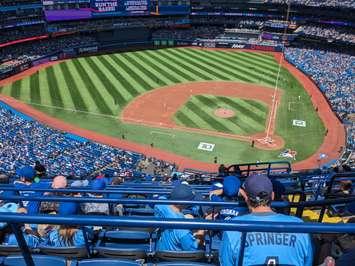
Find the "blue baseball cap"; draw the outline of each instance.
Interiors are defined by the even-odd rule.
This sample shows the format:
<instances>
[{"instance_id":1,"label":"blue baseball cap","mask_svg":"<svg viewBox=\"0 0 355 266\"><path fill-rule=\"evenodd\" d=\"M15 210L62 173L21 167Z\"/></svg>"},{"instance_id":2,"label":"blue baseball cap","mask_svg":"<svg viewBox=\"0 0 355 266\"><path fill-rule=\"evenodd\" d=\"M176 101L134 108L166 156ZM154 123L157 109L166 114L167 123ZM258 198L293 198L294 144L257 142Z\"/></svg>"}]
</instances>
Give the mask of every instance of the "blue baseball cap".
<instances>
[{"instance_id":1,"label":"blue baseball cap","mask_svg":"<svg viewBox=\"0 0 355 266\"><path fill-rule=\"evenodd\" d=\"M223 184L219 182L215 182L217 183L213 183L211 187L211 190L216 190L223 189Z\"/></svg>"},{"instance_id":2,"label":"blue baseball cap","mask_svg":"<svg viewBox=\"0 0 355 266\"><path fill-rule=\"evenodd\" d=\"M19 177L23 177L27 179L33 179L35 177L36 173L33 167L29 166L25 166L21 168L16 171L16 173Z\"/></svg>"},{"instance_id":3,"label":"blue baseball cap","mask_svg":"<svg viewBox=\"0 0 355 266\"><path fill-rule=\"evenodd\" d=\"M254 176L249 176L245 181L243 185L243 187L248 196L252 198L257 200L261 200L260 195L262 192L266 194L270 199L273 191L273 186L271 181L267 176L263 175L252 175Z\"/></svg>"},{"instance_id":4,"label":"blue baseball cap","mask_svg":"<svg viewBox=\"0 0 355 266\"><path fill-rule=\"evenodd\" d=\"M59 214L64 216L67 215L76 215L78 212L78 204L74 202L61 202L59 205Z\"/></svg>"},{"instance_id":5,"label":"blue baseball cap","mask_svg":"<svg viewBox=\"0 0 355 266\"><path fill-rule=\"evenodd\" d=\"M223 192L226 196L231 197L235 196L238 194L240 186L241 186L241 181L235 176L228 176L224 178L223 185Z\"/></svg>"},{"instance_id":6,"label":"blue baseball cap","mask_svg":"<svg viewBox=\"0 0 355 266\"><path fill-rule=\"evenodd\" d=\"M172 191L170 197L171 200L187 200L185 201L193 200L195 197L195 195L192 189L189 185L183 184L179 184L175 186Z\"/></svg>"}]
</instances>

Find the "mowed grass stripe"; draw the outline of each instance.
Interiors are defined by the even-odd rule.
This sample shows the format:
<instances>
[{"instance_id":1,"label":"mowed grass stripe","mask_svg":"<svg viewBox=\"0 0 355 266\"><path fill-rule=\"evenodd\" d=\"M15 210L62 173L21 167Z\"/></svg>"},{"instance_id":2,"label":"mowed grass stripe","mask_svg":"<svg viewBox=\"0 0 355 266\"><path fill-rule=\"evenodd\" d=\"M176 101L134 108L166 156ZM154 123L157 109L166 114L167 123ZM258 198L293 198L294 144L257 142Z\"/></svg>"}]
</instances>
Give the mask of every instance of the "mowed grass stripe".
<instances>
[{"instance_id":1,"label":"mowed grass stripe","mask_svg":"<svg viewBox=\"0 0 355 266\"><path fill-rule=\"evenodd\" d=\"M198 114L196 114L189 109L186 103L179 111L180 111L197 125L197 128L204 128L210 130L215 130L210 124L208 120L207 122L201 118ZM195 97L193 97L189 99L191 100Z\"/></svg>"},{"instance_id":2,"label":"mowed grass stripe","mask_svg":"<svg viewBox=\"0 0 355 266\"><path fill-rule=\"evenodd\" d=\"M177 77L168 71L168 69L166 69L162 68L159 64L161 62L155 60L147 55L146 53L142 52L136 52L135 55L142 61L143 61L147 64L158 73L159 79L161 75L166 77L172 83L178 83L185 80L184 78L178 77Z\"/></svg>"},{"instance_id":3,"label":"mowed grass stripe","mask_svg":"<svg viewBox=\"0 0 355 266\"><path fill-rule=\"evenodd\" d=\"M130 96L134 97L138 95L139 93L132 85L132 83L128 82L128 81L116 68L112 66L108 60L103 56L99 56L98 59L113 76L122 84L122 86L127 92Z\"/></svg>"},{"instance_id":4,"label":"mowed grass stripe","mask_svg":"<svg viewBox=\"0 0 355 266\"><path fill-rule=\"evenodd\" d=\"M234 109L239 111L248 117L256 123L262 124L266 121L262 117L255 113L250 110L239 103L232 101L232 100L225 97L221 98L220 98L224 103L229 105L230 106Z\"/></svg>"},{"instance_id":5,"label":"mowed grass stripe","mask_svg":"<svg viewBox=\"0 0 355 266\"><path fill-rule=\"evenodd\" d=\"M197 115L203 120L211 126L211 127L220 132L224 132L233 133L230 129L218 121L213 117L207 113L199 106L191 101L189 101L186 105L187 109L188 108Z\"/></svg>"},{"instance_id":6,"label":"mowed grass stripe","mask_svg":"<svg viewBox=\"0 0 355 266\"><path fill-rule=\"evenodd\" d=\"M257 83L260 80L264 80L266 84L270 84L274 81L262 77L256 73L246 70L251 67L253 66L250 64L245 64L244 62L240 61L232 63L230 58L224 57L220 55L218 55L213 51L207 51L209 52L201 51L197 51L197 53L203 53L200 55L211 60L217 63L219 63L225 66L228 66L229 71L234 73L234 75L237 75L239 79L249 82L253 83Z\"/></svg>"},{"instance_id":7,"label":"mowed grass stripe","mask_svg":"<svg viewBox=\"0 0 355 266\"><path fill-rule=\"evenodd\" d=\"M140 55L136 53L131 53L130 55L131 61L135 67L138 67L143 72L159 86L162 86L174 84L174 82L164 75L165 74L160 75L159 71L156 70L152 64Z\"/></svg>"},{"instance_id":8,"label":"mowed grass stripe","mask_svg":"<svg viewBox=\"0 0 355 266\"><path fill-rule=\"evenodd\" d=\"M58 88L58 92L62 99L62 102L65 108L69 108L74 109L75 107L71 94L69 90L68 85L65 80L63 73L61 69L60 64L53 66L53 73L56 78ZM47 84L49 85L48 80L48 75L46 75L47 80ZM60 106L56 104L58 103L54 103L52 102L53 105Z\"/></svg>"},{"instance_id":9,"label":"mowed grass stripe","mask_svg":"<svg viewBox=\"0 0 355 266\"><path fill-rule=\"evenodd\" d=\"M194 98L198 99L202 104L206 105L206 107L211 108L216 108L220 107L218 105L218 101L217 101L213 99L211 99L205 95L196 95ZM211 97L213 97L212 95Z\"/></svg>"},{"instance_id":10,"label":"mowed grass stripe","mask_svg":"<svg viewBox=\"0 0 355 266\"><path fill-rule=\"evenodd\" d=\"M260 53L258 54L247 52L240 54L243 56L251 59L256 61L257 62L261 64L264 64L268 66L269 67L277 69L278 68L278 64L275 60L274 58L266 59L261 56L260 57Z\"/></svg>"},{"instance_id":11,"label":"mowed grass stripe","mask_svg":"<svg viewBox=\"0 0 355 266\"><path fill-rule=\"evenodd\" d=\"M115 86L107 77L104 71L103 72L99 66L95 63L91 57L89 57L85 59L89 65L94 72L94 75L99 79L103 86L115 102L121 106L122 105L126 102L123 96L116 90Z\"/></svg>"},{"instance_id":12,"label":"mowed grass stripe","mask_svg":"<svg viewBox=\"0 0 355 266\"><path fill-rule=\"evenodd\" d=\"M78 72L84 82L84 84L91 97L95 103L98 109L101 113L109 115L113 115L112 111L101 94L100 94L98 89L95 85L92 79L92 78L95 74L95 72L94 71L90 71L91 75L90 76L87 72L87 68L84 68L81 61L79 59L75 59L72 61L74 65ZM89 58L85 58L86 62L90 65ZM104 88L105 84L103 84Z\"/></svg>"},{"instance_id":13,"label":"mowed grass stripe","mask_svg":"<svg viewBox=\"0 0 355 266\"><path fill-rule=\"evenodd\" d=\"M204 106L204 108L205 112L209 114L210 116L214 117L214 111L221 106L220 102L221 102L218 97L211 95L207 96L203 95L201 95L194 97L193 100L198 106ZM227 127L228 127L230 132L244 134L248 132L246 128L243 128L236 120L234 116L234 120L232 119L228 119L218 118L219 121ZM234 108L230 108L228 109L232 109Z\"/></svg>"},{"instance_id":14,"label":"mowed grass stripe","mask_svg":"<svg viewBox=\"0 0 355 266\"><path fill-rule=\"evenodd\" d=\"M218 51L213 51L207 55L220 59L219 60L223 59L227 61L225 65L229 65L232 69L238 69L239 72L243 73L248 76L252 77L254 80L259 81L259 80L263 81L268 84L273 84L276 77L276 73L274 72L272 73L268 71L266 72L264 67L257 66L254 62L247 59L241 58L242 59L237 59L228 55L227 53L222 53Z\"/></svg>"},{"instance_id":15,"label":"mowed grass stripe","mask_svg":"<svg viewBox=\"0 0 355 266\"><path fill-rule=\"evenodd\" d=\"M173 64L168 63L170 62L163 60L166 58L160 57L162 56L156 53L157 52L149 51L145 51L144 54L145 55L148 57L152 58L159 66L163 67L168 71L172 72L179 76L180 80L193 81L194 79L194 78L184 72L175 65Z\"/></svg>"},{"instance_id":16,"label":"mowed grass stripe","mask_svg":"<svg viewBox=\"0 0 355 266\"><path fill-rule=\"evenodd\" d=\"M241 134L248 134L263 131L265 127L264 123L260 123L253 121L255 120L250 119L250 117L238 109L237 110L232 106L228 104L224 104L225 108L234 110L236 113L236 116L224 119L232 123L241 130ZM240 99L233 99L232 101L237 104L244 105L244 100ZM216 97L216 100L220 102L222 99L220 98L226 98L224 97Z\"/></svg>"},{"instance_id":17,"label":"mowed grass stripe","mask_svg":"<svg viewBox=\"0 0 355 266\"><path fill-rule=\"evenodd\" d=\"M41 92L39 82L39 75L37 71L36 73L30 76L30 94L31 102L36 103L41 103Z\"/></svg>"},{"instance_id":18,"label":"mowed grass stripe","mask_svg":"<svg viewBox=\"0 0 355 266\"><path fill-rule=\"evenodd\" d=\"M79 89L76 84L74 78L69 70L67 62L62 62L64 63L59 64L62 72L64 76L65 81L69 90L72 100L76 109L79 110L84 111L88 111L88 109L84 101Z\"/></svg>"},{"instance_id":19,"label":"mowed grass stripe","mask_svg":"<svg viewBox=\"0 0 355 266\"><path fill-rule=\"evenodd\" d=\"M101 81L98 75L89 63L88 61L89 57L84 57L86 58L79 58L79 62L87 74L89 76L93 86L96 90L99 96L100 95L101 96L106 105L111 111L111 113L115 114L117 110L117 107L112 96L110 94L106 89L104 84ZM86 82L86 80L83 80L84 85ZM81 73L78 75L82 77Z\"/></svg>"},{"instance_id":20,"label":"mowed grass stripe","mask_svg":"<svg viewBox=\"0 0 355 266\"><path fill-rule=\"evenodd\" d=\"M258 102L254 100L250 100L244 99L244 101L255 108L256 108L261 111L261 112L266 113L268 110L267 106L263 104L260 102Z\"/></svg>"},{"instance_id":21,"label":"mowed grass stripe","mask_svg":"<svg viewBox=\"0 0 355 266\"><path fill-rule=\"evenodd\" d=\"M96 57L90 57L100 70L104 73L105 79L108 79L111 83L115 91L120 94L123 100L123 101L121 104L122 105L126 104L131 98L131 95L126 90L122 84L118 79L117 77L113 75L113 73L109 71L103 63L99 60L98 56L94 56ZM115 103L118 104L120 104L116 99Z\"/></svg>"},{"instance_id":22,"label":"mowed grass stripe","mask_svg":"<svg viewBox=\"0 0 355 266\"><path fill-rule=\"evenodd\" d=\"M156 61L144 52L135 52L134 55L136 55L139 59L147 64L153 69L155 70L155 73L154 73L159 79L161 76L165 76L171 83L178 83L185 80L184 78L178 76L174 73L172 73L167 69L161 66L159 62L160 61Z\"/></svg>"},{"instance_id":23,"label":"mowed grass stripe","mask_svg":"<svg viewBox=\"0 0 355 266\"><path fill-rule=\"evenodd\" d=\"M216 108L220 107L230 109L235 111L238 114L234 117L223 119L224 123L229 126L229 128L237 127L239 131L243 134L258 131L263 130L264 126L263 124L258 124L248 118L244 113L237 110L232 106L223 102L223 98L227 97L216 96L210 95L209 96L205 95L200 95L195 98L201 102L201 103L206 105L206 107L211 109L211 114ZM244 100L236 98L232 99L228 98L228 99L243 106L245 105ZM228 124L227 121L231 123L231 125ZM260 115L263 116L263 114Z\"/></svg>"},{"instance_id":24,"label":"mowed grass stripe","mask_svg":"<svg viewBox=\"0 0 355 266\"><path fill-rule=\"evenodd\" d=\"M46 68L45 70L47 77L47 82L51 99L52 104L59 107L64 107L63 100L61 96L60 91L58 84L58 82L56 76L54 72L54 67L48 67L50 68Z\"/></svg>"},{"instance_id":25,"label":"mowed grass stripe","mask_svg":"<svg viewBox=\"0 0 355 266\"><path fill-rule=\"evenodd\" d=\"M13 83L12 83L11 87L10 96L14 98L19 99L20 97L22 85L22 80L18 80Z\"/></svg>"},{"instance_id":26,"label":"mowed grass stripe","mask_svg":"<svg viewBox=\"0 0 355 266\"><path fill-rule=\"evenodd\" d=\"M235 67L234 66L226 67L227 63L227 61L221 60L217 57L213 57L209 56L210 51L202 51L191 49L185 48L187 49L178 49L190 56L196 60L203 62L207 65L209 65L212 70L217 70L224 75L228 75L228 80L238 80L246 82L254 82L254 80L248 75L243 74L239 73L242 71L234 71Z\"/></svg>"},{"instance_id":27,"label":"mowed grass stripe","mask_svg":"<svg viewBox=\"0 0 355 266\"><path fill-rule=\"evenodd\" d=\"M178 121L181 124L187 127L199 128L198 124L197 124L184 113L182 111L178 111L175 115L175 117Z\"/></svg>"},{"instance_id":28,"label":"mowed grass stripe","mask_svg":"<svg viewBox=\"0 0 355 266\"><path fill-rule=\"evenodd\" d=\"M142 76L138 74L133 70L136 67L133 67L130 63L129 66L121 55L110 55L110 57L116 64L120 66L121 69L124 69L131 78L141 85L141 88L145 91L151 90L153 87L142 78Z\"/></svg>"},{"instance_id":29,"label":"mowed grass stripe","mask_svg":"<svg viewBox=\"0 0 355 266\"><path fill-rule=\"evenodd\" d=\"M235 80L236 78L231 72L224 68L222 72L222 67L213 63L212 61L206 60L202 57L193 52L192 53L186 50L183 50L183 48L175 50L179 53L187 59L195 63L196 67L200 68L221 80Z\"/></svg>"},{"instance_id":30,"label":"mowed grass stripe","mask_svg":"<svg viewBox=\"0 0 355 266\"><path fill-rule=\"evenodd\" d=\"M154 81L154 79L155 75L150 72L147 68L142 67L142 65L138 63L136 58L135 57L132 53L123 53L122 55L121 53L122 60L128 65L126 66L131 66L131 70L141 76L145 81L145 82L149 84L150 89L152 89L163 85L156 82L156 77ZM162 82L164 86L167 83L163 82Z\"/></svg>"},{"instance_id":31,"label":"mowed grass stripe","mask_svg":"<svg viewBox=\"0 0 355 266\"><path fill-rule=\"evenodd\" d=\"M180 62L183 62L184 65L189 67L189 71L196 73L204 79L207 80L220 80L221 78L215 75L207 68L207 72L206 69L206 67L200 63L199 65L199 63L195 61L190 59L191 58L186 58L186 56L182 54L177 52L176 50L170 49L168 51L170 55L174 57L175 58L179 59Z\"/></svg>"},{"instance_id":32,"label":"mowed grass stripe","mask_svg":"<svg viewBox=\"0 0 355 266\"><path fill-rule=\"evenodd\" d=\"M162 49L164 50L158 50L157 53L164 57L167 60L169 60L177 66L179 66L183 71L187 72L190 76L194 77L194 80L213 80L211 79L213 78L208 75L206 75L197 71L195 67L190 65L184 60L174 55L167 49Z\"/></svg>"},{"instance_id":33,"label":"mowed grass stripe","mask_svg":"<svg viewBox=\"0 0 355 266\"><path fill-rule=\"evenodd\" d=\"M262 70L263 73L268 73L266 74L271 75L275 78L278 70L277 67L273 67L269 65L271 64L261 62L254 58L251 58L241 53L228 52L224 51L215 51L220 55L226 57L234 61L235 62L243 62L248 63L252 66L257 68L258 70Z\"/></svg>"}]
</instances>

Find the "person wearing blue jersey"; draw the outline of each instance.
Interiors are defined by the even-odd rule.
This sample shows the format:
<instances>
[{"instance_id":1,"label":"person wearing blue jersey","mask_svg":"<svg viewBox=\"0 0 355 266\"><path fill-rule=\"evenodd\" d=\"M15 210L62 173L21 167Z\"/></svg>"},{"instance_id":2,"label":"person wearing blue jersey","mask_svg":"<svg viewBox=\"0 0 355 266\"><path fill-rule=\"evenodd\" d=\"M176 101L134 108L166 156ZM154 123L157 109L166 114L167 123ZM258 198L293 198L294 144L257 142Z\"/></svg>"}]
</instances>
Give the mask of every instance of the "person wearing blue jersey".
<instances>
[{"instance_id":1,"label":"person wearing blue jersey","mask_svg":"<svg viewBox=\"0 0 355 266\"><path fill-rule=\"evenodd\" d=\"M202 240L204 231L200 230L194 233L190 230L186 229L164 229L157 243L157 250L162 251L194 251L199 249L202 244ZM184 206L176 205L156 205L154 209L155 216L161 218L167 218L182 219L187 218L182 212ZM172 191L170 197L171 200L178 200L191 201L195 199L195 195L191 187L185 184L178 184ZM188 218L191 218L190 214Z\"/></svg>"},{"instance_id":2,"label":"person wearing blue jersey","mask_svg":"<svg viewBox=\"0 0 355 266\"><path fill-rule=\"evenodd\" d=\"M243 261L243 265L247 266L254 265L274 265L312 266L313 254L311 239L309 234L295 233L250 232L247 232ZM274 196L272 183L268 177L263 175L251 176L247 178L243 186L242 194L250 210L250 214L245 215L232 218L233 221L251 221L274 222L285 222L302 223L303 221L299 218L276 213L271 209L270 204ZM223 235L219 256L221 265L226 266L231 266L238 265L241 247L241 233L236 231L226 231Z\"/></svg>"},{"instance_id":3,"label":"person wearing blue jersey","mask_svg":"<svg viewBox=\"0 0 355 266\"><path fill-rule=\"evenodd\" d=\"M69 247L73 246L77 247L81 247L85 246L85 238L83 230L82 230L75 226L61 225L58 229L50 227L47 229L48 231L45 237L45 246L58 247ZM77 215L79 209L79 205L74 202L61 202L59 208L59 215L64 216Z\"/></svg>"},{"instance_id":4,"label":"person wearing blue jersey","mask_svg":"<svg viewBox=\"0 0 355 266\"><path fill-rule=\"evenodd\" d=\"M210 200L216 202L234 202L238 201L239 192L240 190L241 182L239 178L235 176L228 176L223 179L223 184L220 183L214 184L213 189L209 194ZM221 208L220 207L217 218L223 220L228 220L234 217L242 215L248 213L248 208L242 206L242 207L236 206L238 207L227 207L229 206Z\"/></svg>"},{"instance_id":5,"label":"person wearing blue jersey","mask_svg":"<svg viewBox=\"0 0 355 266\"><path fill-rule=\"evenodd\" d=\"M30 197L28 198L42 196L45 192L36 192L30 189L47 189L51 187L51 184L48 182L43 182L41 181L37 183L33 182L36 174L35 170L30 166L24 166L16 171L16 173L20 179L14 182L14 188L22 189L18 191L19 196ZM21 201L21 205L26 208L29 215L39 214L40 205L40 201Z\"/></svg>"}]
</instances>

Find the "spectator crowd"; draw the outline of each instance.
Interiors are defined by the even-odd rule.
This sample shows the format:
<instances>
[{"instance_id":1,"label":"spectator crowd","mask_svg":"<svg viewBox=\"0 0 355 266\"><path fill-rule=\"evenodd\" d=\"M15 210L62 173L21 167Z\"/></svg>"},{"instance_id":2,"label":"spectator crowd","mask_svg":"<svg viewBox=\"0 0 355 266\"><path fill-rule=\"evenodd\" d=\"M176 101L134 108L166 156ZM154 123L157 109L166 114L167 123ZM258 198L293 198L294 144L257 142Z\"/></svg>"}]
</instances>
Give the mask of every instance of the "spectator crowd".
<instances>
[{"instance_id":1,"label":"spectator crowd","mask_svg":"<svg viewBox=\"0 0 355 266\"><path fill-rule=\"evenodd\" d=\"M285 56L287 60L295 65L300 69L311 77L317 83L319 87L329 100L334 110L337 112L339 116L345 120L355 113L355 97L354 93L355 89L354 76L355 76L354 63L355 57L352 55L328 51L314 49L300 48L285 48Z\"/></svg>"},{"instance_id":2,"label":"spectator crowd","mask_svg":"<svg viewBox=\"0 0 355 266\"><path fill-rule=\"evenodd\" d=\"M301 48L285 48L285 55L286 59L307 74L316 82L318 86L328 99L333 109L344 122L348 125L350 134L348 137L348 144L350 148L354 148L354 138L355 124L354 120L355 108L355 81L354 83L355 71L354 66L355 58L353 55L345 54L329 51Z\"/></svg>"},{"instance_id":3,"label":"spectator crowd","mask_svg":"<svg viewBox=\"0 0 355 266\"><path fill-rule=\"evenodd\" d=\"M282 4L289 3L293 4L309 6L316 7L337 7L354 8L355 6L355 1L353 0L304 0L264 0L265 3L275 3Z\"/></svg>"},{"instance_id":4,"label":"spectator crowd","mask_svg":"<svg viewBox=\"0 0 355 266\"><path fill-rule=\"evenodd\" d=\"M296 32L298 32L301 34L308 36L313 36L321 38L324 38L330 41L332 40L337 41L347 42L350 43L355 44L355 34L349 30L347 31L335 27L313 26L302 26L298 28Z\"/></svg>"},{"instance_id":5,"label":"spectator crowd","mask_svg":"<svg viewBox=\"0 0 355 266\"><path fill-rule=\"evenodd\" d=\"M62 51L64 49L68 49L83 46L97 45L98 43L94 37L83 35L77 35L73 36L66 36L55 38L45 39L34 42L25 43L20 45L12 46L5 47L1 49L0 54L0 62L15 59L30 58L28 59L34 60L38 58L43 56L52 54L56 52Z\"/></svg>"},{"instance_id":6,"label":"spectator crowd","mask_svg":"<svg viewBox=\"0 0 355 266\"><path fill-rule=\"evenodd\" d=\"M142 159L148 160L146 166L152 174L161 173L170 173L174 168L170 164L150 158L146 158L139 154L128 152L105 145L92 142L88 140L77 138L54 129L45 126L36 121L30 120L5 108L0 108L0 172L10 173L14 173L16 169L28 164L34 165L37 160L47 167L47 171L51 176L58 175L63 175L77 178L86 177L108 167L112 170L113 175L133 176Z\"/></svg>"}]
</instances>

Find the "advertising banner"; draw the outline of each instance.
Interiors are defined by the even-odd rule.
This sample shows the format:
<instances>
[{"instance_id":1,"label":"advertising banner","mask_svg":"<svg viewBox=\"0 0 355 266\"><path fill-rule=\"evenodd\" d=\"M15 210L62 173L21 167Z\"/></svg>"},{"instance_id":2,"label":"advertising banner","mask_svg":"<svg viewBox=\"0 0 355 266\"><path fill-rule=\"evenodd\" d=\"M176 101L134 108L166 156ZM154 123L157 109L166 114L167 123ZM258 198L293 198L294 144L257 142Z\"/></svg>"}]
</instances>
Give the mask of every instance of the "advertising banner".
<instances>
[{"instance_id":1,"label":"advertising banner","mask_svg":"<svg viewBox=\"0 0 355 266\"><path fill-rule=\"evenodd\" d=\"M50 22L55 21L77 20L86 19L90 19L91 17L91 9L89 8L79 8L77 9L71 9L51 10L46 10L44 11L46 19L46 20Z\"/></svg>"},{"instance_id":2,"label":"advertising banner","mask_svg":"<svg viewBox=\"0 0 355 266\"><path fill-rule=\"evenodd\" d=\"M149 8L149 4L150 4L149 0L91 0L91 4L92 14L93 17L108 16L141 16L150 14Z\"/></svg>"}]
</instances>

